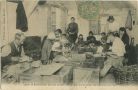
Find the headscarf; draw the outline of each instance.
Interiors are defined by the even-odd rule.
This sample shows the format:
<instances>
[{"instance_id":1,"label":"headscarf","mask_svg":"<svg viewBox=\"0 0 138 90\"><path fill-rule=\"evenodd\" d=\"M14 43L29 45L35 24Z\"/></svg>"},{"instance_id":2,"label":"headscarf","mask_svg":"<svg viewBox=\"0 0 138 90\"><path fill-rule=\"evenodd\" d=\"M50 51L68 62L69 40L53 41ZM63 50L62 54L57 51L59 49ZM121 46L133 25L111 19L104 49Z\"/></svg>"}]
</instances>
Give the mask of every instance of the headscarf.
<instances>
[{"instance_id":1,"label":"headscarf","mask_svg":"<svg viewBox=\"0 0 138 90\"><path fill-rule=\"evenodd\" d=\"M47 38L52 40L56 39L56 37L54 33L55 32L51 32L49 33Z\"/></svg>"}]
</instances>

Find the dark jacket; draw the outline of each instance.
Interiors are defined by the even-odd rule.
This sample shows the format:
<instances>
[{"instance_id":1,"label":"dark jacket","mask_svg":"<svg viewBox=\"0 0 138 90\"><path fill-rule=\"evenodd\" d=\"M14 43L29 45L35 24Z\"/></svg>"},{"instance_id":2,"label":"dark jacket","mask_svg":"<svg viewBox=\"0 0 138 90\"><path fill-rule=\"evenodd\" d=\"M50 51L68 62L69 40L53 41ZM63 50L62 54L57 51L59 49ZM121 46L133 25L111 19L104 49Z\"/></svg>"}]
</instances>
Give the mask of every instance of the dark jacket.
<instances>
[{"instance_id":1,"label":"dark jacket","mask_svg":"<svg viewBox=\"0 0 138 90\"><path fill-rule=\"evenodd\" d=\"M96 38L93 36L88 36L87 38L87 42L90 43L95 43L96 42Z\"/></svg>"},{"instance_id":2,"label":"dark jacket","mask_svg":"<svg viewBox=\"0 0 138 90\"><path fill-rule=\"evenodd\" d=\"M22 50L20 45L19 47L19 52L17 49L13 41L11 44L10 42L11 51L10 56L13 57L20 57L21 56L21 52Z\"/></svg>"},{"instance_id":3,"label":"dark jacket","mask_svg":"<svg viewBox=\"0 0 138 90\"><path fill-rule=\"evenodd\" d=\"M70 23L68 26L67 33L74 33L74 34L78 33L78 24L74 22L75 23Z\"/></svg>"},{"instance_id":4,"label":"dark jacket","mask_svg":"<svg viewBox=\"0 0 138 90\"><path fill-rule=\"evenodd\" d=\"M80 39L82 38L78 38L77 45L80 46L84 46L85 44L84 40L82 39L84 38Z\"/></svg>"},{"instance_id":5,"label":"dark jacket","mask_svg":"<svg viewBox=\"0 0 138 90\"><path fill-rule=\"evenodd\" d=\"M75 43L76 40L78 35L77 36L78 32L78 24L74 22L69 24L67 29L68 39L70 42L71 43Z\"/></svg>"},{"instance_id":6,"label":"dark jacket","mask_svg":"<svg viewBox=\"0 0 138 90\"><path fill-rule=\"evenodd\" d=\"M125 48L127 52L129 49L129 36L126 34L124 34L121 39L125 45Z\"/></svg>"},{"instance_id":7,"label":"dark jacket","mask_svg":"<svg viewBox=\"0 0 138 90\"><path fill-rule=\"evenodd\" d=\"M11 51L9 55L4 57L1 57L1 68L5 67L4 66L12 63L11 57L20 57L21 55L21 53L22 49L20 45L19 50L19 52L17 49L14 43L15 42L12 42L9 44L11 48Z\"/></svg>"}]
</instances>

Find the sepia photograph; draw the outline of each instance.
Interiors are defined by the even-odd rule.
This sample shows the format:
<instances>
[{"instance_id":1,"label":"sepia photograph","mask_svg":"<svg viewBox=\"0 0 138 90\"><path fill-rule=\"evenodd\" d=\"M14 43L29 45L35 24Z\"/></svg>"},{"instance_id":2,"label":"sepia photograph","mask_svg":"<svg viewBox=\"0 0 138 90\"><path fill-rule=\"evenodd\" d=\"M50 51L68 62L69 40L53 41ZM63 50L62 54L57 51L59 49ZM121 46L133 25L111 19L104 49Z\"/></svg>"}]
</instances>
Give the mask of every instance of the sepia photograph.
<instances>
[{"instance_id":1,"label":"sepia photograph","mask_svg":"<svg viewBox=\"0 0 138 90\"><path fill-rule=\"evenodd\" d=\"M1 82L1 86L12 85L17 86L21 85L26 86L70 86L68 87L77 86L94 86L98 87L103 86L138 86L138 0L112 0L114 1L106 0L0 0L0 46L1 50L0 55L1 59L0 62L1 68L0 72ZM74 90L72 87L68 90Z\"/></svg>"}]
</instances>

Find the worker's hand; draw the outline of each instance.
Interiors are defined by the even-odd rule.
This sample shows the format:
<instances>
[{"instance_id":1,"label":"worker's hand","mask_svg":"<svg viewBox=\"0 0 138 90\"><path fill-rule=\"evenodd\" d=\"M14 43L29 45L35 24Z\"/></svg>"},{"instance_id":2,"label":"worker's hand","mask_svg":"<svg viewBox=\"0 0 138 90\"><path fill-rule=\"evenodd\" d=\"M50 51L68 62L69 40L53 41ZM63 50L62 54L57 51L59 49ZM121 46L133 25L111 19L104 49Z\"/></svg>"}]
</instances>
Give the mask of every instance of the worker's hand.
<instances>
[{"instance_id":1,"label":"worker's hand","mask_svg":"<svg viewBox=\"0 0 138 90\"><path fill-rule=\"evenodd\" d=\"M69 32L70 35L71 33L71 35L76 33Z\"/></svg>"},{"instance_id":2,"label":"worker's hand","mask_svg":"<svg viewBox=\"0 0 138 90\"><path fill-rule=\"evenodd\" d=\"M115 59L119 58L118 57L118 56L114 54L113 56L113 54L109 56Z\"/></svg>"},{"instance_id":3,"label":"worker's hand","mask_svg":"<svg viewBox=\"0 0 138 90\"><path fill-rule=\"evenodd\" d=\"M106 56L106 53L102 52L101 55L102 56Z\"/></svg>"},{"instance_id":4,"label":"worker's hand","mask_svg":"<svg viewBox=\"0 0 138 90\"><path fill-rule=\"evenodd\" d=\"M114 53L112 52L106 52L107 55L112 55Z\"/></svg>"},{"instance_id":5,"label":"worker's hand","mask_svg":"<svg viewBox=\"0 0 138 90\"><path fill-rule=\"evenodd\" d=\"M14 62L18 62L20 59L20 57L11 57L11 60Z\"/></svg>"}]
</instances>

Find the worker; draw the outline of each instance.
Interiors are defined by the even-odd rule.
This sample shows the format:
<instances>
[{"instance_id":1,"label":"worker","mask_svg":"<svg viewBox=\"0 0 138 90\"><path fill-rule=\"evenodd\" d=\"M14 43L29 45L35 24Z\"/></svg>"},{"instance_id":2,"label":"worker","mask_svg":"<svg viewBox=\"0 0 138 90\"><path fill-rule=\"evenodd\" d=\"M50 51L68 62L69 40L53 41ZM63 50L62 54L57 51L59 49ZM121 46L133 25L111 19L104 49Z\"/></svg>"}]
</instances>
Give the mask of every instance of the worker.
<instances>
[{"instance_id":1,"label":"worker","mask_svg":"<svg viewBox=\"0 0 138 90\"><path fill-rule=\"evenodd\" d=\"M71 23L69 23L67 30L67 32L68 38L71 44L72 44L72 49L74 47L78 34L78 25L75 21L75 18L73 17L71 17Z\"/></svg>"},{"instance_id":2,"label":"worker","mask_svg":"<svg viewBox=\"0 0 138 90\"><path fill-rule=\"evenodd\" d=\"M41 58L42 64L46 64L50 62L51 58L52 60L53 58L52 54L51 56L52 46L54 43L55 37L56 39L54 32L50 32L48 35L47 39L45 40L42 48L41 55L42 53Z\"/></svg>"},{"instance_id":3,"label":"worker","mask_svg":"<svg viewBox=\"0 0 138 90\"><path fill-rule=\"evenodd\" d=\"M19 32L15 34L15 38L14 41L13 41L10 43L6 45L2 48L2 52L1 61L2 68L6 65L17 63L18 63L21 56L21 54L23 50L22 45L25 38L24 33L20 32Z\"/></svg>"},{"instance_id":4,"label":"worker","mask_svg":"<svg viewBox=\"0 0 138 90\"><path fill-rule=\"evenodd\" d=\"M103 77L104 77L111 68L111 67L115 67L116 68L124 65L122 64L124 63L122 63L124 59L124 55L126 51L125 50L125 46L122 40L118 37L113 34L115 33L110 33L108 37L112 43L111 52L107 52L108 57L109 56L106 61L105 60L104 66L100 73L100 76Z\"/></svg>"}]
</instances>

